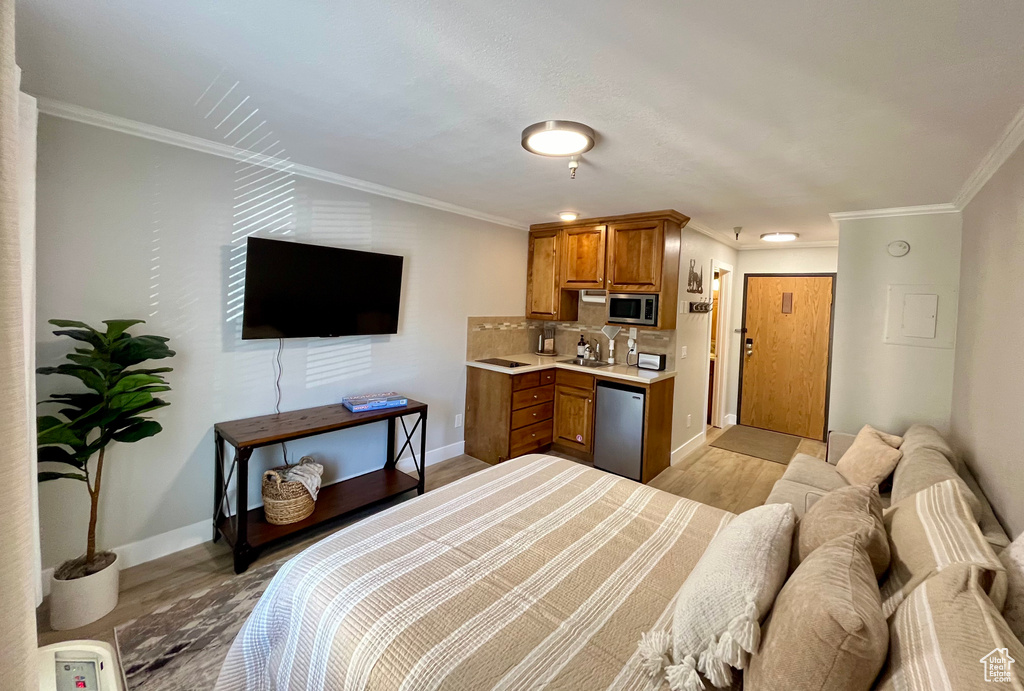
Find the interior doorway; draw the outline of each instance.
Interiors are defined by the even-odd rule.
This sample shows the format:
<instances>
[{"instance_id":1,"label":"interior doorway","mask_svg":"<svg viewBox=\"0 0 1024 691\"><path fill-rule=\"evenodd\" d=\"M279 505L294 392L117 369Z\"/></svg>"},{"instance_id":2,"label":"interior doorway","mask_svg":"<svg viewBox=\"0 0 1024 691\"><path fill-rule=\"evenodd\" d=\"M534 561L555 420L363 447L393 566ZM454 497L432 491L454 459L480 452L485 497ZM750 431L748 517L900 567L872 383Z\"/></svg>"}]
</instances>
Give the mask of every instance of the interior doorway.
<instances>
[{"instance_id":1,"label":"interior doorway","mask_svg":"<svg viewBox=\"0 0 1024 691\"><path fill-rule=\"evenodd\" d=\"M706 390L707 412L706 423L712 427L723 428L726 416L729 355L732 334L729 325L734 271L732 265L713 259L711 268L712 284L711 290L712 306L708 331L708 341L707 386Z\"/></svg>"},{"instance_id":2,"label":"interior doorway","mask_svg":"<svg viewBox=\"0 0 1024 691\"><path fill-rule=\"evenodd\" d=\"M832 335L835 274L780 275L776 274L747 274L744 283L744 302L738 402L740 424L823 441L826 433Z\"/></svg>"}]
</instances>

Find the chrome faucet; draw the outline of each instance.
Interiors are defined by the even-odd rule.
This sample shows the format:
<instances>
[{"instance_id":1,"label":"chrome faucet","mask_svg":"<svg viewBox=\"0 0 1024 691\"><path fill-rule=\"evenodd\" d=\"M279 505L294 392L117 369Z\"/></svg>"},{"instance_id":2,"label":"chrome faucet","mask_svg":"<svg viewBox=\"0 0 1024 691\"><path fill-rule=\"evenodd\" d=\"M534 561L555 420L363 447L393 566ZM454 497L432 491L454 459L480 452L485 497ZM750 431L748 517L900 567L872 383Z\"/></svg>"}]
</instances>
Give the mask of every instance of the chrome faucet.
<instances>
[{"instance_id":1,"label":"chrome faucet","mask_svg":"<svg viewBox=\"0 0 1024 691\"><path fill-rule=\"evenodd\" d=\"M591 359L598 361L600 361L600 345L599 340L595 339L592 341L593 345Z\"/></svg>"}]
</instances>

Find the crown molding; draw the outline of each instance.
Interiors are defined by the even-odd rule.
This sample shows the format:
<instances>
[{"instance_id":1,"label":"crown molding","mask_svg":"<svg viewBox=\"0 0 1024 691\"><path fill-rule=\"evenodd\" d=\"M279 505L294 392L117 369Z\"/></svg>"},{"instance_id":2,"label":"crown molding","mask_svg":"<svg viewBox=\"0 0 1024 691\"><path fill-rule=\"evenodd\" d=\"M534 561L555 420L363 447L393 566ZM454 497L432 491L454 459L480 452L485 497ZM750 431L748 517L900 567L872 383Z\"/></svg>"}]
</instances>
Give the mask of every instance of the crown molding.
<instances>
[{"instance_id":1,"label":"crown molding","mask_svg":"<svg viewBox=\"0 0 1024 691\"><path fill-rule=\"evenodd\" d=\"M797 241L786 243L765 243L762 245L745 245L738 248L739 251L767 251L797 249L830 248L835 248L839 246L838 240L827 240L823 241Z\"/></svg>"},{"instance_id":2,"label":"crown molding","mask_svg":"<svg viewBox=\"0 0 1024 691\"><path fill-rule=\"evenodd\" d=\"M953 204L961 210L966 206L1005 162L1024 142L1024 107L1022 107L1004 130L1000 137L965 183L954 199Z\"/></svg>"},{"instance_id":3,"label":"crown molding","mask_svg":"<svg viewBox=\"0 0 1024 691\"><path fill-rule=\"evenodd\" d=\"M828 214L833 222L852 220L936 214L959 213L961 209L952 203L942 203L938 204L889 208L844 212L835 212Z\"/></svg>"},{"instance_id":4,"label":"crown molding","mask_svg":"<svg viewBox=\"0 0 1024 691\"><path fill-rule=\"evenodd\" d=\"M260 154L223 143L194 136L44 97L37 97L39 112L52 116L199 152L230 159L251 158L255 164L268 168L286 169L294 175L450 213L498 225L526 231L529 227L525 223L464 207L440 200L294 162L265 156L256 160Z\"/></svg>"},{"instance_id":5,"label":"crown molding","mask_svg":"<svg viewBox=\"0 0 1024 691\"><path fill-rule=\"evenodd\" d=\"M728 247L735 249L739 249L740 245L737 241L730 237L725 233L715 230L691 219L685 227L692 229Z\"/></svg>"}]
</instances>

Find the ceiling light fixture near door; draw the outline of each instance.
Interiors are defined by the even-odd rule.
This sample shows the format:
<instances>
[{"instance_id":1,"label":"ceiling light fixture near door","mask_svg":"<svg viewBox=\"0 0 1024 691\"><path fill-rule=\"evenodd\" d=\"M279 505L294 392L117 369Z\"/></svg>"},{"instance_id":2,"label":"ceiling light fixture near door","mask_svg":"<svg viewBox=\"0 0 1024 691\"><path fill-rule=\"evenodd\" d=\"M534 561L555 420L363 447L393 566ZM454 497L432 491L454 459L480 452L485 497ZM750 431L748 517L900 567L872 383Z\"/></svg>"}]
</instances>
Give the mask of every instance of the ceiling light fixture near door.
<instances>
[{"instance_id":1,"label":"ceiling light fixture near door","mask_svg":"<svg viewBox=\"0 0 1024 691\"><path fill-rule=\"evenodd\" d=\"M794 241L799 237L799 233L789 232L773 232L769 233L761 234L760 239L767 242L790 242Z\"/></svg>"},{"instance_id":2,"label":"ceiling light fixture near door","mask_svg":"<svg viewBox=\"0 0 1024 691\"><path fill-rule=\"evenodd\" d=\"M594 130L587 126L577 122L556 120L550 120L533 124L523 130L522 137L522 146L530 152L540 155L556 157L572 156L584 153L593 148L595 141L595 135Z\"/></svg>"},{"instance_id":3,"label":"ceiling light fixture near door","mask_svg":"<svg viewBox=\"0 0 1024 691\"><path fill-rule=\"evenodd\" d=\"M569 222L574 221L578 218L578 214L576 212L568 211L563 211L558 214L559 218L563 221Z\"/></svg>"}]
</instances>

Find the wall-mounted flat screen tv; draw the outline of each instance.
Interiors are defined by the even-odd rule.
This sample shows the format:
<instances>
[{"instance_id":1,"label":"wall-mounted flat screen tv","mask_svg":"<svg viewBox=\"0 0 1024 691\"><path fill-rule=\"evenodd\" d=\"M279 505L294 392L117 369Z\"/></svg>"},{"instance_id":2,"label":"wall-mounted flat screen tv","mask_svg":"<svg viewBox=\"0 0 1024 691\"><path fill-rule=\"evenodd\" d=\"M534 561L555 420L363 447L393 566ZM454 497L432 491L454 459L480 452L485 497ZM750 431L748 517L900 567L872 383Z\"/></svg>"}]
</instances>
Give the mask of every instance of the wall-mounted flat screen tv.
<instances>
[{"instance_id":1,"label":"wall-mounted flat screen tv","mask_svg":"<svg viewBox=\"0 0 1024 691\"><path fill-rule=\"evenodd\" d=\"M247 240L242 339L287 338L390 334L397 334L404 257L377 253L251 237Z\"/></svg>"}]
</instances>

